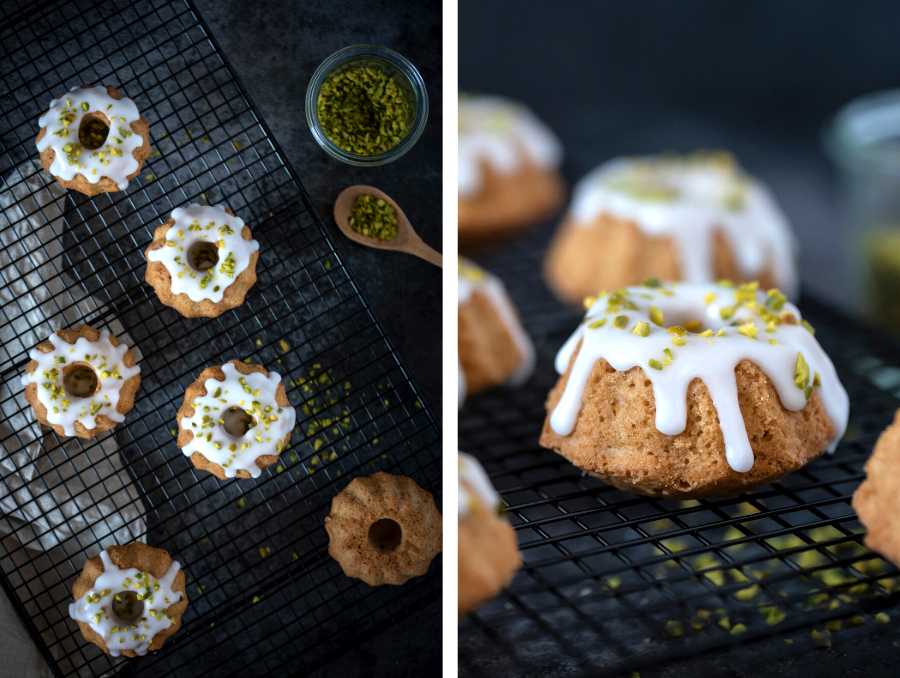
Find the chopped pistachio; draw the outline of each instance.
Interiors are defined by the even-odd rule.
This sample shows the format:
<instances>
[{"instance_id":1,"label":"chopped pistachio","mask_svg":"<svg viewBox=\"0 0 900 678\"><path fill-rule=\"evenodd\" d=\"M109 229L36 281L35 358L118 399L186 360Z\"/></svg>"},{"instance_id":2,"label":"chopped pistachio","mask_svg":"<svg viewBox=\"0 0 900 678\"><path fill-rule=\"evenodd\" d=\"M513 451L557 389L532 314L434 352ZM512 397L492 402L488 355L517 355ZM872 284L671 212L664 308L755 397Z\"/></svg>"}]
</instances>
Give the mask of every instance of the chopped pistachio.
<instances>
[{"instance_id":1,"label":"chopped pistachio","mask_svg":"<svg viewBox=\"0 0 900 678\"><path fill-rule=\"evenodd\" d=\"M809 383L810 377L810 370L802 354L803 353L798 353L798 357L795 370L795 383L799 389L805 389Z\"/></svg>"},{"instance_id":2,"label":"chopped pistachio","mask_svg":"<svg viewBox=\"0 0 900 678\"><path fill-rule=\"evenodd\" d=\"M619 315L614 319L613 323L613 327L620 329L625 329L628 323L628 315Z\"/></svg>"},{"instance_id":3,"label":"chopped pistachio","mask_svg":"<svg viewBox=\"0 0 900 678\"><path fill-rule=\"evenodd\" d=\"M664 315L662 311L655 306L651 306L649 310L649 315L652 322L658 326L662 327L664 323Z\"/></svg>"},{"instance_id":4,"label":"chopped pistachio","mask_svg":"<svg viewBox=\"0 0 900 678\"><path fill-rule=\"evenodd\" d=\"M649 335L650 327L649 323L645 322L638 322L632 331L632 334L638 335L643 337L647 337Z\"/></svg>"},{"instance_id":5,"label":"chopped pistachio","mask_svg":"<svg viewBox=\"0 0 900 678\"><path fill-rule=\"evenodd\" d=\"M654 359L650 359L648 362L649 367L650 367L657 370L661 370L663 369L663 365L659 361Z\"/></svg>"}]
</instances>

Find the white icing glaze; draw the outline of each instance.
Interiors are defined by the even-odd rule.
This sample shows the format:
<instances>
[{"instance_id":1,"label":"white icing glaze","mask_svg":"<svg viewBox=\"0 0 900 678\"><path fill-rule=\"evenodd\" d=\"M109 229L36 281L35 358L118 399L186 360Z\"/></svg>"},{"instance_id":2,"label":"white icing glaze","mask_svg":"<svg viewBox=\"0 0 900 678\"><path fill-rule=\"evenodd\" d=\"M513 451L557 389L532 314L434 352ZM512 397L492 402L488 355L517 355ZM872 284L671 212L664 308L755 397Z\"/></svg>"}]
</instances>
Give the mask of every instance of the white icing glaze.
<instances>
[{"instance_id":1,"label":"white icing glaze","mask_svg":"<svg viewBox=\"0 0 900 678\"><path fill-rule=\"evenodd\" d=\"M182 594L171 589L181 565L174 561L162 578L158 580L150 574L134 568L118 569L105 550L100 553L104 570L87 593L69 606L69 616L77 621L86 623L103 638L112 656L118 656L125 650L133 650L139 657L146 654L154 636L172 626L172 621L167 615L168 606L183 599ZM114 603L128 603L121 594L131 591L137 598L134 610L136 614L117 614L113 607Z\"/></svg>"},{"instance_id":2,"label":"white icing glaze","mask_svg":"<svg viewBox=\"0 0 900 678\"><path fill-rule=\"evenodd\" d=\"M198 451L209 460L222 466L227 477L234 477L239 469L247 470L254 479L262 473L255 461L261 456L278 454L282 451L285 438L295 426L295 411L293 407L279 405L276 400L276 391L281 381L280 375L271 371L267 377L261 373L241 374L231 362L221 366L225 376L224 382L210 377L205 383L207 394L196 399L192 404L194 416L182 418L181 427L192 432L195 436L182 450L187 457ZM242 436L231 435L224 427L222 416L233 407L242 410L257 423Z\"/></svg>"},{"instance_id":3,"label":"white icing glaze","mask_svg":"<svg viewBox=\"0 0 900 678\"><path fill-rule=\"evenodd\" d=\"M583 178L574 189L570 215L575 224L586 226L602 214L631 221L649 235L670 237L674 242L679 255L683 280L691 282L710 282L715 280L712 267L714 234L720 230L729 242L741 274L747 279L758 278L770 265L779 288L791 298L796 298L798 282L794 257L795 243L787 220L768 188L759 181L743 173L727 154L677 157L618 158L604 164Z\"/></svg>"},{"instance_id":4,"label":"white icing glaze","mask_svg":"<svg viewBox=\"0 0 900 678\"><path fill-rule=\"evenodd\" d=\"M474 292L478 291L488 297L522 356L522 361L507 383L517 386L526 382L533 372L536 358L534 346L522 326L517 312L501 280L463 257L458 257L458 305L465 304ZM464 389L464 380L459 383Z\"/></svg>"},{"instance_id":5,"label":"white icing glaze","mask_svg":"<svg viewBox=\"0 0 900 678\"><path fill-rule=\"evenodd\" d=\"M476 459L467 453L458 452L458 516L468 515L474 508L480 504L495 512L502 506L500 497L493 487L484 469Z\"/></svg>"},{"instance_id":6,"label":"white icing glaze","mask_svg":"<svg viewBox=\"0 0 900 678\"><path fill-rule=\"evenodd\" d=\"M75 422L79 422L88 430L96 428L96 417L102 414L117 423L124 421L124 415L117 411L121 388L127 379L140 374L140 366L127 367L124 362L124 355L130 348L122 342L117 347L111 344L109 330L99 330L98 341L92 342L81 336L74 344L69 344L55 332L47 338L53 345L53 350L45 353L35 348L30 351L29 357L37 362L37 368L21 377L24 386L33 383L37 385L37 397L47 410L47 420L52 424L61 425L66 436L76 436ZM68 392L63 382L66 368L74 363L88 364L96 374L100 388L91 397L77 397Z\"/></svg>"},{"instance_id":7,"label":"white icing glaze","mask_svg":"<svg viewBox=\"0 0 900 678\"><path fill-rule=\"evenodd\" d=\"M141 118L134 102L130 98L115 99L108 94L105 87L76 88L50 102L49 110L39 118L39 126L47 128L44 137L36 143L39 153L50 147L56 152L49 171L55 176L65 180L73 180L77 174L81 174L92 184L97 184L104 175L115 182L120 190L127 188L129 181L127 177L138 170L139 165L132 152L143 145L143 138L132 131L130 125ZM79 140L79 130L83 118L90 113L102 114L109 125L109 133L103 145L95 149L83 148Z\"/></svg>"},{"instance_id":8,"label":"white icing glaze","mask_svg":"<svg viewBox=\"0 0 900 678\"><path fill-rule=\"evenodd\" d=\"M166 233L166 243L164 247L147 252L148 261L162 262L172 277L171 289L173 294L186 294L191 301L198 302L207 299L215 303L222 301L226 289L249 266L251 255L259 249L258 241L244 239L241 234L244 223L240 218L227 213L222 205L213 206L192 204L185 208L176 208L172 213L175 223ZM217 246L218 263L205 270L195 269L187 256L194 245L206 242Z\"/></svg>"},{"instance_id":9,"label":"white icing glaze","mask_svg":"<svg viewBox=\"0 0 900 678\"><path fill-rule=\"evenodd\" d=\"M489 163L496 172L511 174L517 172L524 159L543 169L557 169L562 162L562 145L551 130L523 105L500 97L464 95L459 98L458 171L458 195L475 195L481 190L482 178L482 163Z\"/></svg>"},{"instance_id":10,"label":"white icing glaze","mask_svg":"<svg viewBox=\"0 0 900 678\"><path fill-rule=\"evenodd\" d=\"M815 387L836 432L828 451L833 451L846 429L849 411L848 396L838 378L832 363L804 324L788 324L794 317L798 323L802 320L799 310L781 297L756 290L754 283L731 289L715 284L681 283L656 288L634 287L597 299L589 309L586 318L557 354L555 366L560 375L566 370L579 342L583 342L573 365L563 396L550 416L550 425L555 432L564 436L571 434L581 408L586 383L596 362L602 358L619 372L640 366L652 384L655 400L657 429L665 435L677 435L685 429L687 418L686 392L693 378L700 378L707 387L718 414L729 464L737 472L748 472L755 461L739 406L734 369L741 360L749 359L770 378L785 409L798 412L806 403L818 372L820 384ZM682 337L667 330L694 320L699 321L704 331L712 330L711 337L686 331ZM801 389L795 381L799 353L808 366L808 383ZM657 326L651 319L651 306L663 313L663 326ZM639 323L646 323L647 336L632 333ZM615 319L620 316L628 318L621 330L615 326ZM650 365L653 359L661 369ZM672 351L670 359L663 350Z\"/></svg>"}]
</instances>

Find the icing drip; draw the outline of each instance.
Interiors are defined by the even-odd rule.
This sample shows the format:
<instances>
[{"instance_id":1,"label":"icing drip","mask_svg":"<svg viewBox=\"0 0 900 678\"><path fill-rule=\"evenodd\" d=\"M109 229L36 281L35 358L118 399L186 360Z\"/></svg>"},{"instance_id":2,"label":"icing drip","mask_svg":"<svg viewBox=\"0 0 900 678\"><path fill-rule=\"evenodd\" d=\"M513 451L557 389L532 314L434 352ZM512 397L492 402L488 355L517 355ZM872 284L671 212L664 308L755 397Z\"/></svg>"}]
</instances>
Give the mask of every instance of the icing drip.
<instances>
[{"instance_id":1,"label":"icing drip","mask_svg":"<svg viewBox=\"0 0 900 678\"><path fill-rule=\"evenodd\" d=\"M757 180L741 172L729 154L687 156L683 158L619 158L602 165L582 179L574 189L570 216L576 224L586 226L603 213L633 222L648 235L670 237L677 248L684 280L691 282L712 282L715 278L712 268L714 234L720 230L729 242L741 274L748 279L759 277L770 264L778 286L791 298L796 298L798 283L794 256L795 244L788 222L767 187Z\"/></svg>"},{"instance_id":2,"label":"icing drip","mask_svg":"<svg viewBox=\"0 0 900 678\"><path fill-rule=\"evenodd\" d=\"M178 562L173 562L163 577L157 580L150 574L134 568L120 569L113 563L108 553L104 549L100 554L103 563L104 571L96 580L92 588L77 601L69 605L69 616L75 620L86 623L102 637L112 656L118 656L125 650L133 650L139 657L146 654L154 636L170 627L173 622L167 615L168 607L183 600L183 594L172 589L180 567ZM122 596L129 591L134 596ZM128 602L132 603L129 613Z\"/></svg>"},{"instance_id":3,"label":"icing drip","mask_svg":"<svg viewBox=\"0 0 900 678\"><path fill-rule=\"evenodd\" d=\"M46 417L49 423L62 426L66 436L76 436L75 422L79 422L88 430L96 428L96 417L103 415L117 423L124 421L125 416L117 411L121 387L127 379L140 374L140 366L126 367L124 357L129 348L123 342L116 346L111 345L109 330L100 330L98 341L92 342L81 336L74 344L70 344L54 332L48 339L53 345L53 350L45 353L35 348L30 351L29 357L37 362L37 368L21 377L23 385L36 384L38 399L48 411ZM89 383L93 380L90 374L91 370L99 388L93 393L82 396L78 389L78 382ZM72 370L81 371L72 375Z\"/></svg>"},{"instance_id":4,"label":"icing drip","mask_svg":"<svg viewBox=\"0 0 900 678\"><path fill-rule=\"evenodd\" d=\"M65 180L73 180L77 174L81 174L92 184L97 184L104 175L115 182L120 190L125 190L129 184L128 176L133 174L139 169L139 163L133 156L133 151L144 144L142 137L133 133L130 124L139 120L140 115L134 102L130 98L115 99L108 94L105 87L76 88L51 101L48 111L39 118L39 125L46 128L46 134L36 143L39 153L50 147L56 153L49 170L55 176ZM82 145L79 134L84 117L98 118L108 124L109 132L104 142L97 138L98 148L89 148Z\"/></svg>"},{"instance_id":5,"label":"icing drip","mask_svg":"<svg viewBox=\"0 0 900 678\"><path fill-rule=\"evenodd\" d=\"M225 375L224 382L210 377L204 384L208 394L196 399L191 405L195 411L194 416L182 418L181 427L192 432L195 436L182 450L187 457L198 451L210 461L222 466L227 477L234 477L239 469L247 470L254 479L262 473L255 461L262 455L277 455L282 451L285 438L295 426L295 411L293 407L279 405L276 400L276 391L281 381L281 376L271 371L268 377L261 373L241 374L230 362L221 367ZM231 417L236 410L239 416L246 414L256 423L240 436L226 429L229 422L224 417Z\"/></svg>"},{"instance_id":6,"label":"icing drip","mask_svg":"<svg viewBox=\"0 0 900 678\"><path fill-rule=\"evenodd\" d=\"M166 233L166 242L164 247L148 252L147 260L163 263L172 278L171 290L173 294L186 294L191 301L198 302L207 299L215 303L222 301L226 289L249 266L251 255L259 249L258 241L244 239L241 234L244 223L240 218L227 213L222 205L214 206L193 204L185 208L176 208L172 213L175 223ZM206 258L195 268L194 253L205 245L214 251L217 261Z\"/></svg>"},{"instance_id":7,"label":"icing drip","mask_svg":"<svg viewBox=\"0 0 900 678\"><path fill-rule=\"evenodd\" d=\"M522 326L515 308L501 280L462 257L458 257L458 305L467 303L472 294L477 291L488 297L522 356L522 362L507 382L515 386L525 383L533 372L536 358L534 346ZM464 380L459 383L464 389Z\"/></svg>"},{"instance_id":8,"label":"icing drip","mask_svg":"<svg viewBox=\"0 0 900 678\"><path fill-rule=\"evenodd\" d=\"M491 96L461 96L459 101L458 170L458 195L475 195L482 189L482 163L489 163L495 171L506 174L513 174L521 167L523 160L529 160L532 164L545 169L557 169L562 162L562 146L551 130L523 105L503 98Z\"/></svg>"},{"instance_id":9,"label":"icing drip","mask_svg":"<svg viewBox=\"0 0 900 678\"><path fill-rule=\"evenodd\" d=\"M498 513L502 506L500 497L493 487L484 469L476 459L467 453L458 452L458 516L466 516L477 507L483 505Z\"/></svg>"},{"instance_id":10,"label":"icing drip","mask_svg":"<svg viewBox=\"0 0 900 678\"><path fill-rule=\"evenodd\" d=\"M682 283L653 287L631 287L593 301L583 322L559 351L554 367L562 375L581 341L563 396L550 416L550 425L555 432L564 436L571 434L581 408L585 387L595 363L603 357L618 372L640 366L652 384L655 400L657 429L665 435L677 435L685 430L687 418L687 390L693 378L700 378L706 385L718 414L728 462L735 471L748 472L755 461L739 406L734 369L745 358L759 367L773 383L783 406L790 411L801 410L815 388L836 432L828 451L833 451L846 429L849 411L849 399L831 362L816 340L808 323L803 322L799 310L775 289L763 294L753 283L731 288L715 284Z\"/></svg>"}]
</instances>

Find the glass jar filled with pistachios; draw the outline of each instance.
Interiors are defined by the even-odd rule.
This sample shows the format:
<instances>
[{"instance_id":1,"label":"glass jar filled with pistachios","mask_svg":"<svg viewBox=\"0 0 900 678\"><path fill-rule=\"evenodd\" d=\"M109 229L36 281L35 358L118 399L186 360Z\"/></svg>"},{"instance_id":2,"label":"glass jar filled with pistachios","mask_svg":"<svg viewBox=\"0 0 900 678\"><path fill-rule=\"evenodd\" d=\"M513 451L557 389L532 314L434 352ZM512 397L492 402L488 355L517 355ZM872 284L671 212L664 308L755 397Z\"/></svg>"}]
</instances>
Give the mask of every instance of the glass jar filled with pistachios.
<instances>
[{"instance_id":1,"label":"glass jar filled with pistachios","mask_svg":"<svg viewBox=\"0 0 900 678\"><path fill-rule=\"evenodd\" d=\"M409 150L421 135L428 113L427 95L421 76L409 61L393 51L377 46L360 45L346 48L326 59L313 76L306 94L306 116L313 135L324 150L341 161L357 165L379 165L392 161Z\"/></svg>"}]
</instances>

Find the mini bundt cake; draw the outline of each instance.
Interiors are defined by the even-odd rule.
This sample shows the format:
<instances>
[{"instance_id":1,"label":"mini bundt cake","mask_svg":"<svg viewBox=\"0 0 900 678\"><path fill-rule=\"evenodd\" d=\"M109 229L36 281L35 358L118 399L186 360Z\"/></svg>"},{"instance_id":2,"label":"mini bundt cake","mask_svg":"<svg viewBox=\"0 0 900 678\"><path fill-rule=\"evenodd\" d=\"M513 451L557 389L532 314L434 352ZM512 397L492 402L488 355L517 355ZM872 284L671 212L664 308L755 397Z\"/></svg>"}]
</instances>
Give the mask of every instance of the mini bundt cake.
<instances>
[{"instance_id":1,"label":"mini bundt cake","mask_svg":"<svg viewBox=\"0 0 900 678\"><path fill-rule=\"evenodd\" d=\"M179 630L182 616L188 605L185 587L185 575L178 562L172 560L167 551L138 542L122 546L110 546L98 555L88 560L73 587L73 602L69 607L69 616L77 622L85 639L96 645L105 653L114 656L124 655L130 657L143 656L162 647L166 639Z\"/></svg>"},{"instance_id":2,"label":"mini bundt cake","mask_svg":"<svg viewBox=\"0 0 900 678\"><path fill-rule=\"evenodd\" d=\"M852 502L860 520L867 529L865 543L867 547L900 566L900 478L900 411L898 411L893 422L880 436L872 454L865 466L866 478L854 494Z\"/></svg>"},{"instance_id":3,"label":"mini bundt cake","mask_svg":"<svg viewBox=\"0 0 900 678\"><path fill-rule=\"evenodd\" d=\"M516 534L508 521L502 518L503 505L482 466L470 455L459 452L458 471L459 494L458 513L459 544L458 561L458 615L464 615L498 594L511 580L521 565L521 557L518 550Z\"/></svg>"},{"instance_id":4,"label":"mini bundt cake","mask_svg":"<svg viewBox=\"0 0 900 678\"><path fill-rule=\"evenodd\" d=\"M458 169L458 222L459 244L465 246L494 241L513 234L539 222L553 213L562 203L565 191L559 168L562 158L562 147L556 136L523 105L499 97L462 95L459 100Z\"/></svg>"},{"instance_id":5,"label":"mini bundt cake","mask_svg":"<svg viewBox=\"0 0 900 678\"><path fill-rule=\"evenodd\" d=\"M140 369L131 350L107 330L99 330L87 325L71 329L60 329L31 350L22 381L25 388L25 399L33 408L39 422L50 427L59 435L92 438L124 421L126 413L132 409L136 393L140 384Z\"/></svg>"},{"instance_id":6,"label":"mini bundt cake","mask_svg":"<svg viewBox=\"0 0 900 678\"><path fill-rule=\"evenodd\" d=\"M264 469L278 461L278 455L285 449L295 424L296 414L288 399L280 376L258 365L232 360L224 365L206 368L186 391L184 402L177 413L178 429L177 445L197 469L210 472L218 478L257 478Z\"/></svg>"},{"instance_id":7,"label":"mini bundt cake","mask_svg":"<svg viewBox=\"0 0 900 678\"><path fill-rule=\"evenodd\" d=\"M40 130L36 142L43 168L54 176L62 186L92 196L105 192L125 191L130 180L139 173L143 163L150 155L149 124L140 114L134 102L120 93L112 85L102 86L82 85L51 101L49 108L39 119Z\"/></svg>"},{"instance_id":8,"label":"mini bundt cake","mask_svg":"<svg viewBox=\"0 0 900 678\"><path fill-rule=\"evenodd\" d=\"M612 290L641 283L646 278L704 283L726 278L741 282L758 280L765 289L778 287L793 300L798 290L794 254L795 246L788 222L764 184L742 172L730 154L721 153L616 159L599 167L579 182L574 191L571 206L548 251L545 263L545 277L552 290L563 300L574 305L602 290Z\"/></svg>"},{"instance_id":9,"label":"mini bundt cake","mask_svg":"<svg viewBox=\"0 0 900 678\"><path fill-rule=\"evenodd\" d=\"M692 498L734 495L776 481L837 444L846 429L849 405L847 395L829 358L814 338L814 329L777 289L764 294L754 282L738 286L723 284L671 283L627 288L592 301L584 321L557 354L556 369L562 376L549 395L540 444L561 454L581 469L621 489L657 497Z\"/></svg>"},{"instance_id":10,"label":"mini bundt cake","mask_svg":"<svg viewBox=\"0 0 900 678\"><path fill-rule=\"evenodd\" d=\"M176 208L168 221L157 228L152 242L146 251L147 262L146 280L153 287L162 303L175 309L185 317L215 317L242 304L248 291L256 282L256 266L259 255L259 243L252 239L250 229L234 213L220 205L193 204L185 208Z\"/></svg>"},{"instance_id":11,"label":"mini bundt cake","mask_svg":"<svg viewBox=\"0 0 900 678\"><path fill-rule=\"evenodd\" d=\"M426 573L432 560L442 549L442 519L431 494L418 486L412 479L380 472L368 477L356 478L334 498L325 526L329 536L329 553L339 564L348 577L359 579L372 586L387 584L400 585L412 578Z\"/></svg>"},{"instance_id":12,"label":"mini bundt cake","mask_svg":"<svg viewBox=\"0 0 900 678\"><path fill-rule=\"evenodd\" d=\"M517 312L500 279L478 267L460 256L458 264L458 338L459 374L459 405L465 397L505 383L519 385L525 382L533 372L535 361L535 351L532 343L522 326Z\"/></svg>"}]
</instances>

